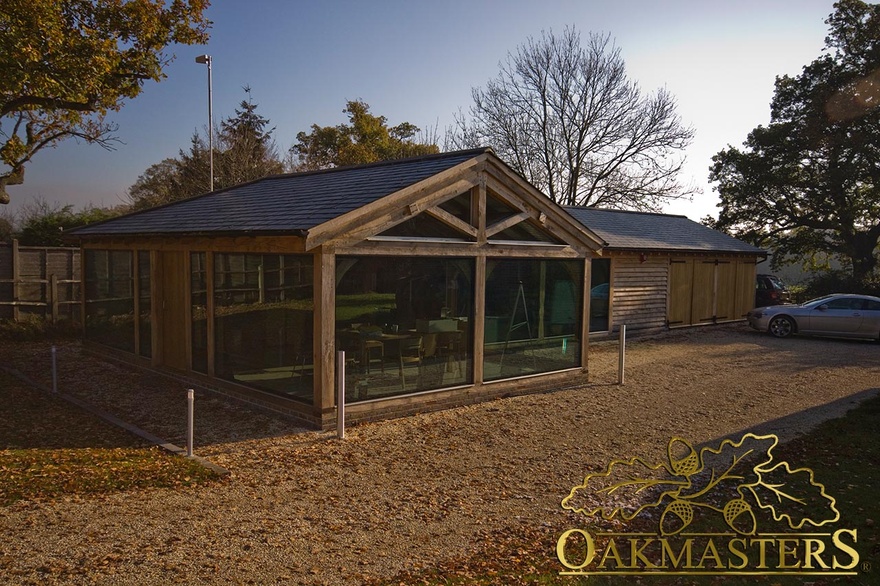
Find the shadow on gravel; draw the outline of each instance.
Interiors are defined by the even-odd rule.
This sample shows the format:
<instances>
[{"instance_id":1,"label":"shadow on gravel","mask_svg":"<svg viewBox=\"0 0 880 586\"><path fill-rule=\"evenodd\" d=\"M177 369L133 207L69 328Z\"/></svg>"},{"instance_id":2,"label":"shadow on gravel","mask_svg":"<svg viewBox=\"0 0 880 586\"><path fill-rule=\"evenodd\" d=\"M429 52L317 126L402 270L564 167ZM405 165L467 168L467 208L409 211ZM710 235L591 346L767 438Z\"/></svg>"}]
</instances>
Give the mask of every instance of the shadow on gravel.
<instances>
[{"instance_id":1,"label":"shadow on gravel","mask_svg":"<svg viewBox=\"0 0 880 586\"><path fill-rule=\"evenodd\" d=\"M4 414L0 422L0 449L72 449L95 448L136 448L148 446L147 442L92 415L58 398L33 388L13 377L0 372L0 401L3 405Z\"/></svg>"},{"instance_id":2,"label":"shadow on gravel","mask_svg":"<svg viewBox=\"0 0 880 586\"><path fill-rule=\"evenodd\" d=\"M754 347L743 353L742 358L748 360L748 364L742 366L747 369L770 369L778 373L796 373L818 368L829 368L843 366L869 366L877 363L877 356L880 352L880 345L876 341L852 339L797 336L781 339L750 329L729 330L723 338L706 338L705 343L716 345L716 349L705 348L705 356L730 359L730 349L725 347L729 344L748 344Z\"/></svg>"},{"instance_id":3,"label":"shadow on gravel","mask_svg":"<svg viewBox=\"0 0 880 586\"><path fill-rule=\"evenodd\" d=\"M782 444L808 432L825 421L842 417L849 411L856 408L862 403L880 394L880 387L867 389L837 400L793 413L789 415L764 422L754 426L702 443L695 447L699 448L711 446L717 446L725 439L738 439L748 432L757 435L775 434Z\"/></svg>"},{"instance_id":4,"label":"shadow on gravel","mask_svg":"<svg viewBox=\"0 0 880 586\"><path fill-rule=\"evenodd\" d=\"M187 427L187 386L181 381L111 359L105 359L84 351L79 342L69 342L56 347L58 391L68 395L166 442L180 446L186 445ZM194 439L197 453L199 447L288 435L307 431L300 423L282 415L260 410L230 398L197 388L195 395ZM42 341L14 344L0 341L0 354L5 355L4 366L22 375L34 384L19 383L34 393L34 397L52 398L51 345ZM36 432L30 436L36 441L45 425L39 424L38 407L31 417ZM63 409L71 412L83 410L59 399ZM113 428L124 438L131 435L124 430ZM112 447L125 447L124 440L120 439ZM103 426L112 427L96 416ZM76 436L67 441L78 442ZM63 429L63 422L56 426ZM34 404L42 404L35 399Z\"/></svg>"},{"instance_id":5,"label":"shadow on gravel","mask_svg":"<svg viewBox=\"0 0 880 586\"><path fill-rule=\"evenodd\" d=\"M57 347L59 389L166 441L180 446L186 444L186 385L178 380L85 352L79 342L66 342ZM732 362L734 368L741 368L745 379L752 370L773 368L779 374L795 373L815 368L859 364L863 357L876 356L877 343L800 337L780 340L755 331L740 323L707 328L676 330L658 335L640 337L632 341L647 348L654 346L682 347L685 357L689 344L700 344L700 354L730 362L731 344L747 345L751 348ZM198 448L283 436L311 431L295 420L282 415L262 410L212 392L196 389L195 414L195 444ZM5 357L4 362L45 388L51 387L51 346L49 342L15 343L0 340L0 351ZM612 379L616 380L616 342L592 344L591 387L612 387ZM65 427L64 420L40 416L39 402L33 399L34 409L27 418L32 424L31 443L40 441L42 430ZM784 420L765 424L784 430ZM70 442L87 441L70 434ZM18 401L0 396L7 405ZM129 434L120 430L121 438L128 438ZM765 355L775 359L763 361Z\"/></svg>"}]
</instances>

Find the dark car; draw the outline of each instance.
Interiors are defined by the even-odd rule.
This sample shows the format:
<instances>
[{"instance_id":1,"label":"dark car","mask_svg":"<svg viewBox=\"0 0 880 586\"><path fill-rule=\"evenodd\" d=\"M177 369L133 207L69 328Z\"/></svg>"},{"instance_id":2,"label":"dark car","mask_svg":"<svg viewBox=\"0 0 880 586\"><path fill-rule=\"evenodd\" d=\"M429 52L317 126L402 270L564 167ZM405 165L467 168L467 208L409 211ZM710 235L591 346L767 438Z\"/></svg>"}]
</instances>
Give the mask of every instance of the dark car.
<instances>
[{"instance_id":1,"label":"dark car","mask_svg":"<svg viewBox=\"0 0 880 586\"><path fill-rule=\"evenodd\" d=\"M777 276L766 274L758 274L756 282L755 307L764 307L782 304L791 302L791 295L785 284Z\"/></svg>"}]
</instances>

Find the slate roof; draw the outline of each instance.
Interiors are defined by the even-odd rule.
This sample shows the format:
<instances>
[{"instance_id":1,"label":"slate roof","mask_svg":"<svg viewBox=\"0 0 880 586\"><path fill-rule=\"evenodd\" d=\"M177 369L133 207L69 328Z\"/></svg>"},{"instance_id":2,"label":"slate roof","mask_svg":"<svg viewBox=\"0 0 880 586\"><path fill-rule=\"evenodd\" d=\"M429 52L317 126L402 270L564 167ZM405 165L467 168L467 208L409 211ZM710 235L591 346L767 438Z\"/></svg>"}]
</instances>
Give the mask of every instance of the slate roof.
<instances>
[{"instance_id":1,"label":"slate roof","mask_svg":"<svg viewBox=\"0 0 880 586\"><path fill-rule=\"evenodd\" d=\"M681 251L765 254L765 251L730 236L693 221L684 216L591 208L574 206L564 206L565 210L581 223L592 230L609 244L607 248L611 250L630 250Z\"/></svg>"},{"instance_id":2,"label":"slate roof","mask_svg":"<svg viewBox=\"0 0 880 586\"><path fill-rule=\"evenodd\" d=\"M302 233L321 224L492 150L481 148L371 164L312 172L270 176L247 183L82 227L68 232L72 236L181 234L257 234Z\"/></svg>"}]
</instances>

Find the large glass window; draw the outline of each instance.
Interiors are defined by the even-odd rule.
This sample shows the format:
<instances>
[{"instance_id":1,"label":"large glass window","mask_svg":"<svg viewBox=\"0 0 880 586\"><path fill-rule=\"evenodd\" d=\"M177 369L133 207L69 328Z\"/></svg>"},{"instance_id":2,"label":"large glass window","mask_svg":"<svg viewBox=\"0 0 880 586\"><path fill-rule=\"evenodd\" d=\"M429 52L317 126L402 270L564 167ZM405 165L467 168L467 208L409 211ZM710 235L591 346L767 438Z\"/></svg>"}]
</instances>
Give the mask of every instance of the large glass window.
<instances>
[{"instance_id":1,"label":"large glass window","mask_svg":"<svg viewBox=\"0 0 880 586\"><path fill-rule=\"evenodd\" d=\"M139 326L139 354L147 358L151 357L151 282L150 278L151 272L150 251L138 251L138 282Z\"/></svg>"},{"instance_id":2,"label":"large glass window","mask_svg":"<svg viewBox=\"0 0 880 586\"><path fill-rule=\"evenodd\" d=\"M471 383L473 379L471 322L473 317L474 259L455 258L396 257L339 257L337 261L336 320L337 349L346 351L346 399L351 402Z\"/></svg>"},{"instance_id":3,"label":"large glass window","mask_svg":"<svg viewBox=\"0 0 880 586\"><path fill-rule=\"evenodd\" d=\"M493 380L564 369L580 366L580 342L583 271L583 261L573 260L489 259L487 264L485 336L484 341L484 380Z\"/></svg>"},{"instance_id":4,"label":"large glass window","mask_svg":"<svg viewBox=\"0 0 880 586\"><path fill-rule=\"evenodd\" d=\"M191 313L192 319L191 330L192 370L197 372L208 373L207 326L207 283L206 252L196 252L190 254L191 270Z\"/></svg>"},{"instance_id":5,"label":"large glass window","mask_svg":"<svg viewBox=\"0 0 880 586\"><path fill-rule=\"evenodd\" d=\"M215 376L220 377L309 404L313 403L313 284L312 255L214 254Z\"/></svg>"},{"instance_id":6,"label":"large glass window","mask_svg":"<svg viewBox=\"0 0 880 586\"><path fill-rule=\"evenodd\" d=\"M471 220L471 209L472 199L471 194L469 191L459 195L452 199L446 201L439 205L440 208L465 222L470 224Z\"/></svg>"},{"instance_id":7,"label":"large glass window","mask_svg":"<svg viewBox=\"0 0 880 586\"><path fill-rule=\"evenodd\" d=\"M134 290L133 256L131 251L111 250L89 250L85 250L85 321L84 334L85 338L108 346L129 352L134 352Z\"/></svg>"},{"instance_id":8,"label":"large glass window","mask_svg":"<svg viewBox=\"0 0 880 586\"><path fill-rule=\"evenodd\" d=\"M611 259L592 259L591 264L591 287L589 332L601 332L608 331L609 327L610 272Z\"/></svg>"}]
</instances>

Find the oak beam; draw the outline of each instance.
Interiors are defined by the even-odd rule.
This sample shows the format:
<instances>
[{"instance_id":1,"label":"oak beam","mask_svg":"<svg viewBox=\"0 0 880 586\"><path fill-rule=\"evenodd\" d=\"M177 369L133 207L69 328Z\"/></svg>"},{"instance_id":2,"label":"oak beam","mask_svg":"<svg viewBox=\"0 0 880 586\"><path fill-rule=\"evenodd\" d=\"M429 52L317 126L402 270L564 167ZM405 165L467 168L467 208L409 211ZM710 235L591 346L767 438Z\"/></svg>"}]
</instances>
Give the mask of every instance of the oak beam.
<instances>
[{"instance_id":1,"label":"oak beam","mask_svg":"<svg viewBox=\"0 0 880 586\"><path fill-rule=\"evenodd\" d=\"M372 225L376 221L367 218L382 218L401 208L406 208L417 201L418 211L436 205L469 189L476 181L478 170L483 166L488 155L479 155L473 159L395 192L322 224L310 230L306 243L307 250L311 250L326 242L334 241L340 236L363 224L366 220ZM446 193L449 184L460 184L463 181L470 183L451 195Z\"/></svg>"},{"instance_id":2,"label":"oak beam","mask_svg":"<svg viewBox=\"0 0 880 586\"><path fill-rule=\"evenodd\" d=\"M528 212L521 212L521 213L511 216L492 225L486 228L486 237L489 238L505 230L530 218L532 215Z\"/></svg>"},{"instance_id":3,"label":"oak beam","mask_svg":"<svg viewBox=\"0 0 880 586\"><path fill-rule=\"evenodd\" d=\"M437 207L436 207L425 210L428 214L442 222L448 226L476 239L477 235L477 228L442 209Z\"/></svg>"},{"instance_id":4,"label":"oak beam","mask_svg":"<svg viewBox=\"0 0 880 586\"><path fill-rule=\"evenodd\" d=\"M487 185L486 172L480 174L478 186L472 190L472 224L478 228L478 235L477 240L479 245L483 246L487 243L486 228L487 192Z\"/></svg>"},{"instance_id":5,"label":"oak beam","mask_svg":"<svg viewBox=\"0 0 880 586\"><path fill-rule=\"evenodd\" d=\"M418 203L415 208L411 209L410 205L402 202L397 206L392 206L380 215L369 219L370 215L358 215L352 218L347 214L329 222L325 225L332 225L332 244L337 247L342 247L354 244L412 218L414 214L459 195L472 187L475 181L475 177L469 177L457 181L439 189L432 194L429 200L424 200ZM318 244L331 241L330 237L317 231L320 227L314 233L310 233L305 246L309 249ZM337 220L345 220L337 225Z\"/></svg>"}]
</instances>

